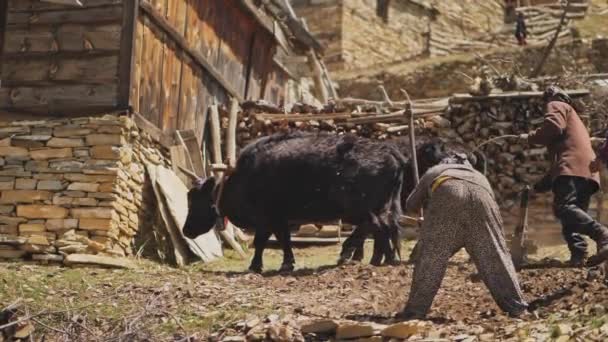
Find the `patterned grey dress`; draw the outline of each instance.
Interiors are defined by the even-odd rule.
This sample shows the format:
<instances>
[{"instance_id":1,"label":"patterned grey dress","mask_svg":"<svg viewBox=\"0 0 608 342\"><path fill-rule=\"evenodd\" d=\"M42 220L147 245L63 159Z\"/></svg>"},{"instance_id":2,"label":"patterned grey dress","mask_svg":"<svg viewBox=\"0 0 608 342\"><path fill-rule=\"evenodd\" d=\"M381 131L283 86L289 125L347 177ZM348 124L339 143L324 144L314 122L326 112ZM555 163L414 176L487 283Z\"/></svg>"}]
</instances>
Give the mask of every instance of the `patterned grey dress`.
<instances>
[{"instance_id":1,"label":"patterned grey dress","mask_svg":"<svg viewBox=\"0 0 608 342\"><path fill-rule=\"evenodd\" d=\"M423 203L428 201L425 211L425 220L421 227L420 254L415 265L413 280L407 305L400 316L404 318L422 318L426 315L441 284L450 258L459 250L464 247L474 262L483 281L490 291L492 296L502 310L512 315L516 316L524 312L528 306L524 299L518 283L516 272L504 239L502 219L490 185L485 177L470 166L455 164L443 164L429 169L407 201L407 209L411 212L420 209Z\"/></svg>"}]
</instances>

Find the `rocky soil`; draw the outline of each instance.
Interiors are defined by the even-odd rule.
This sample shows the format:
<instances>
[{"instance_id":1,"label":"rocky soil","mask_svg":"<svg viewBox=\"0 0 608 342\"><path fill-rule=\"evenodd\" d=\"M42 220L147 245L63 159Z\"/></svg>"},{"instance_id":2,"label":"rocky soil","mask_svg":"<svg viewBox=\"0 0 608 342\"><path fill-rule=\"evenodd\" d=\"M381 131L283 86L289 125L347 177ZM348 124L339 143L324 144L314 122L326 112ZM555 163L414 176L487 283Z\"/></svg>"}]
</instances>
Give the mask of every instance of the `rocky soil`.
<instances>
[{"instance_id":1,"label":"rocky soil","mask_svg":"<svg viewBox=\"0 0 608 342\"><path fill-rule=\"evenodd\" d=\"M290 341L300 340L323 341L341 337L373 341L383 339L380 335L435 340L547 340L552 339L601 340L608 337L608 291L603 274L599 270L555 268L525 270L520 273L523 290L527 299L538 307L536 311L520 319L513 319L503 315L494 303L484 285L476 280L474 267L464 252L453 258L428 320L424 322L412 322L384 330L394 322L393 315L404 307L414 267L406 264L392 267L373 267L365 264L333 267L340 246L295 250L299 268L294 274L276 274L281 252L267 251L265 259L268 271L262 275L245 273L248 260L229 259L203 266L198 264L179 271L145 262L136 270L73 269L17 264L0 264L0 310L16 302L20 303L0 325L25 318L23 322L4 330L4 334L15 333L15 328L26 329L37 341L44 335L47 341L62 340L140 340L223 341L261 340Z\"/></svg>"}]
</instances>

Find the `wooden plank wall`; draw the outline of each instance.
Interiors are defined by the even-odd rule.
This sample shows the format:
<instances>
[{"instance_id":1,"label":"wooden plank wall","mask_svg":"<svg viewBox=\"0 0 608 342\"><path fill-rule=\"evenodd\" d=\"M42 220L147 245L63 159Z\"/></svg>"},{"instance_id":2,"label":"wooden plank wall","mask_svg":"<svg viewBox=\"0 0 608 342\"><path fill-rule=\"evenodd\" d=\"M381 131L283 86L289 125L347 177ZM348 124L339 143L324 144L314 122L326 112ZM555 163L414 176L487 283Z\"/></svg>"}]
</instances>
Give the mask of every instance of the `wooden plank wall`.
<instances>
[{"instance_id":1,"label":"wooden plank wall","mask_svg":"<svg viewBox=\"0 0 608 342\"><path fill-rule=\"evenodd\" d=\"M140 11L135 34L135 60L132 72L131 104L134 110L167 133L171 133L176 129L194 129L200 141L204 125L203 117L207 108L214 101L227 104L233 90L239 98L259 99L265 97L265 86L270 73L275 46L272 35L263 29L259 23L234 0L139 0L145 4L150 4L158 16L166 19L170 26L183 37L187 47L203 58L206 62L223 81L218 80L190 54L179 47L155 20L144 11Z\"/></svg>"},{"instance_id":2,"label":"wooden plank wall","mask_svg":"<svg viewBox=\"0 0 608 342\"><path fill-rule=\"evenodd\" d=\"M48 115L61 114L83 115L89 113L96 113L115 108L117 104L118 92L118 71L123 15L123 0L87 0L84 7L73 7L40 2L36 0L8 0L8 9L1 67L0 109Z\"/></svg>"}]
</instances>

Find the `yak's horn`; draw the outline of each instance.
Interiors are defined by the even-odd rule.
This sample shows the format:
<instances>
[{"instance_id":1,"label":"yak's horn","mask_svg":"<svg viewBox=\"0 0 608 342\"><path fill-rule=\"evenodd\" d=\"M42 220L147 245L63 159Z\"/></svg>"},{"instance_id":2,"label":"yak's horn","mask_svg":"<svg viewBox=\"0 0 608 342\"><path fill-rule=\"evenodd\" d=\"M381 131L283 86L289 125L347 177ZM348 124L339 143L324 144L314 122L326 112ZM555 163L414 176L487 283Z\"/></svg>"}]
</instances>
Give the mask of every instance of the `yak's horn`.
<instances>
[{"instance_id":1,"label":"yak's horn","mask_svg":"<svg viewBox=\"0 0 608 342\"><path fill-rule=\"evenodd\" d=\"M186 175L190 177L195 181L200 179L200 177L198 176L193 172L181 166L178 166L179 169Z\"/></svg>"}]
</instances>

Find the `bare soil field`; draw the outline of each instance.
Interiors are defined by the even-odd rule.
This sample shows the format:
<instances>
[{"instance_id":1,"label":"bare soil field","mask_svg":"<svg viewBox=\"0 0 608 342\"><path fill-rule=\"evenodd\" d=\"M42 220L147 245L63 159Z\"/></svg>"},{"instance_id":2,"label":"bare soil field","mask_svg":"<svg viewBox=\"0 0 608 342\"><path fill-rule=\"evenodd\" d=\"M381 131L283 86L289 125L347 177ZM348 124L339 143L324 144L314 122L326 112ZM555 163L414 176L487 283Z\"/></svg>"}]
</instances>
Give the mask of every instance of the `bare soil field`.
<instances>
[{"instance_id":1,"label":"bare soil field","mask_svg":"<svg viewBox=\"0 0 608 342\"><path fill-rule=\"evenodd\" d=\"M365 264L334 266L340 246L296 248L297 270L291 274L277 274L281 253L277 250L267 250L265 256L266 272L261 275L246 272L249 260L239 260L232 254L217 262L191 265L184 269L176 269L146 261L139 262L136 270L119 270L72 268L18 263L0 263L0 308L4 308L17 301L21 303L15 314L25 322L12 327L21 329L27 324L33 328L33 340L58 341L72 340L107 341L168 341L241 340L254 324L275 321L297 328L302 321L313 319L327 319L388 324L393 322L392 316L405 305L413 272L413 265L375 267ZM419 339L474 340L602 340L608 336L608 289L603 275L599 270L554 268L524 270L519 274L526 299L538 306L536 311L520 319L509 318L500 312L483 284L476 279L474 265L468 262L467 253L461 252L453 258L429 316L429 327ZM542 256L563 256L564 248L541 249ZM322 335L306 335L306 340L328 340Z\"/></svg>"}]
</instances>

